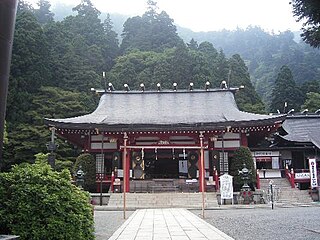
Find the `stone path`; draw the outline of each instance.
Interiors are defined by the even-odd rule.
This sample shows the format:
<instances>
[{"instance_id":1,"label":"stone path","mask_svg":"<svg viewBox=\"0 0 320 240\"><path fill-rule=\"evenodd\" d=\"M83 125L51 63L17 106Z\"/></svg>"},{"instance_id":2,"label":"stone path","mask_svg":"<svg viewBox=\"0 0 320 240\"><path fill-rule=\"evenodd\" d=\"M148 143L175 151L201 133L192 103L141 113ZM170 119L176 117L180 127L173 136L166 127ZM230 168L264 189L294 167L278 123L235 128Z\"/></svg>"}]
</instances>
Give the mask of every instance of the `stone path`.
<instances>
[{"instance_id":1,"label":"stone path","mask_svg":"<svg viewBox=\"0 0 320 240\"><path fill-rule=\"evenodd\" d=\"M232 238L206 222L194 214L185 209L173 208L169 209L142 209L135 211L119 229L108 240L164 240L168 239L175 240L221 240L225 239L232 240Z\"/></svg>"}]
</instances>

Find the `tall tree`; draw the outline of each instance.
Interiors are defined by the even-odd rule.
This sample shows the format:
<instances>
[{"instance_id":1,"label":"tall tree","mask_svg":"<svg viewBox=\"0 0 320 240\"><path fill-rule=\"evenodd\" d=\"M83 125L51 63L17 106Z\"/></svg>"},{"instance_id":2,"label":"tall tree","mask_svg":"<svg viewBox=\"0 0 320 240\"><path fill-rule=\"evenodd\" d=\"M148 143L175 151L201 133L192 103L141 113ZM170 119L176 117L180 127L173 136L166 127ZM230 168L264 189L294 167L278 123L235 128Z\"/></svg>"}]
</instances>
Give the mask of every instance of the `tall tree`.
<instances>
[{"instance_id":1,"label":"tall tree","mask_svg":"<svg viewBox=\"0 0 320 240\"><path fill-rule=\"evenodd\" d=\"M306 99L303 105L302 104L302 109L307 109L311 112L314 112L320 109L320 93L310 92L306 94L308 95L307 96Z\"/></svg>"},{"instance_id":2,"label":"tall tree","mask_svg":"<svg viewBox=\"0 0 320 240\"><path fill-rule=\"evenodd\" d=\"M107 14L107 18L104 21L103 26L106 37L106 46L103 51L103 56L106 63L105 67L106 67L105 71L109 71L114 64L116 58L119 54L119 42L117 37L118 37L117 33L113 30L113 24L110 17L110 14Z\"/></svg>"},{"instance_id":3,"label":"tall tree","mask_svg":"<svg viewBox=\"0 0 320 240\"><path fill-rule=\"evenodd\" d=\"M26 11L32 12L34 10L31 4L24 0L19 0L18 3L17 10L17 14L18 16L21 12Z\"/></svg>"},{"instance_id":4,"label":"tall tree","mask_svg":"<svg viewBox=\"0 0 320 240\"><path fill-rule=\"evenodd\" d=\"M48 66L49 65L48 58L48 46L46 42L42 28L32 13L28 11L22 11L17 15L15 33L15 40L13 44L12 58L11 77L9 85L8 104L7 119L9 133L11 128L11 123L22 121L26 121L25 117L25 113L30 107L31 100L34 93L36 93L40 86L50 80L50 72Z\"/></svg>"},{"instance_id":5,"label":"tall tree","mask_svg":"<svg viewBox=\"0 0 320 240\"><path fill-rule=\"evenodd\" d=\"M236 96L237 103L240 109L245 111L258 113L262 113L265 111L265 107L261 99L255 90L250 80L249 72L247 67L242 59L239 54L235 54L230 58L229 63L230 68L227 82L230 87L235 86L237 87L244 86L245 88L238 92Z\"/></svg>"},{"instance_id":6,"label":"tall tree","mask_svg":"<svg viewBox=\"0 0 320 240\"><path fill-rule=\"evenodd\" d=\"M301 91L297 88L291 71L288 67L284 65L281 68L276 79L274 87L272 93L272 100L270 109L274 112L280 111L280 112L284 113L293 108L297 111L300 110L300 107L303 102L303 99Z\"/></svg>"},{"instance_id":7,"label":"tall tree","mask_svg":"<svg viewBox=\"0 0 320 240\"><path fill-rule=\"evenodd\" d=\"M320 93L320 82L315 80L311 81L306 81L306 82L302 84L301 89L302 93L305 95L310 92L319 93Z\"/></svg>"},{"instance_id":8,"label":"tall tree","mask_svg":"<svg viewBox=\"0 0 320 240\"><path fill-rule=\"evenodd\" d=\"M169 60L170 66L171 64L170 74L172 81L177 83L178 87L182 87L184 84L184 88L187 88L191 79L192 79L192 59L185 44L181 44L175 48L172 56L170 56Z\"/></svg>"},{"instance_id":9,"label":"tall tree","mask_svg":"<svg viewBox=\"0 0 320 240\"><path fill-rule=\"evenodd\" d=\"M51 5L49 1L45 0L39 0L37 4L39 8L38 9L34 9L34 13L37 19L40 24L45 24L54 20L54 12L53 14L50 10Z\"/></svg>"},{"instance_id":10,"label":"tall tree","mask_svg":"<svg viewBox=\"0 0 320 240\"><path fill-rule=\"evenodd\" d=\"M297 17L298 21L304 21L302 30L303 32L301 35L304 41L314 47L320 47L320 5L318 0L292 0L291 3L293 7L293 14Z\"/></svg>"},{"instance_id":11,"label":"tall tree","mask_svg":"<svg viewBox=\"0 0 320 240\"><path fill-rule=\"evenodd\" d=\"M218 72L218 68L224 69L223 65L225 65L225 68L228 68L228 64L224 55L219 55L218 51L214 48L213 44L207 41L203 42L201 42L198 47L198 51L204 55L206 59L207 64L207 68L208 68L210 73L208 75L209 79L208 80L214 87L218 87L221 82L223 79Z\"/></svg>"},{"instance_id":12,"label":"tall tree","mask_svg":"<svg viewBox=\"0 0 320 240\"><path fill-rule=\"evenodd\" d=\"M182 39L177 35L176 27L173 23L173 21L165 11L160 12L162 13L157 13L157 7L155 1L148 1L148 10L141 16L143 17L138 16L127 19L124 25L122 36L123 38L121 46L121 51L124 52L129 51L134 48L145 51L155 51L159 52L164 50L165 48L169 48L177 46L182 43Z\"/></svg>"},{"instance_id":13,"label":"tall tree","mask_svg":"<svg viewBox=\"0 0 320 240\"><path fill-rule=\"evenodd\" d=\"M197 50L198 49L198 45L197 41L196 41L192 38L189 43L187 43L188 48L193 50Z\"/></svg>"}]
</instances>

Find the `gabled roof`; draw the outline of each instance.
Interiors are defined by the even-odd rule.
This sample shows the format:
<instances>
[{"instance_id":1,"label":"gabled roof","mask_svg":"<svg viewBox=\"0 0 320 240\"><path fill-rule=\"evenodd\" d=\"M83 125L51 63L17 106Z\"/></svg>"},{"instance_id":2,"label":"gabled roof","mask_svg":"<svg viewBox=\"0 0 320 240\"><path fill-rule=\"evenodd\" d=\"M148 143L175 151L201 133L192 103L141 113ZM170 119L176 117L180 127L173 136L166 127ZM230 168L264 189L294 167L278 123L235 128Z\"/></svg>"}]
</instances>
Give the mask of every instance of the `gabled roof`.
<instances>
[{"instance_id":1,"label":"gabled roof","mask_svg":"<svg viewBox=\"0 0 320 240\"><path fill-rule=\"evenodd\" d=\"M283 128L287 133L287 135L283 136L279 136L288 141L297 142L310 142L312 143L319 148L320 148L320 115L316 114L312 114L314 115L299 115L287 116L287 117L282 126Z\"/></svg>"},{"instance_id":2,"label":"gabled roof","mask_svg":"<svg viewBox=\"0 0 320 240\"><path fill-rule=\"evenodd\" d=\"M233 91L228 89L219 89L217 90L172 91L148 92L135 91L123 92L106 92L101 96L99 104L96 110L90 114L71 118L59 119L46 119L46 124L64 128L96 128L94 127L129 129L155 129L173 127L177 129L181 129L187 127L198 128L232 126L258 126L272 124L284 120L284 115L279 115L275 116L256 114L240 111L237 106L234 97Z\"/></svg>"}]
</instances>

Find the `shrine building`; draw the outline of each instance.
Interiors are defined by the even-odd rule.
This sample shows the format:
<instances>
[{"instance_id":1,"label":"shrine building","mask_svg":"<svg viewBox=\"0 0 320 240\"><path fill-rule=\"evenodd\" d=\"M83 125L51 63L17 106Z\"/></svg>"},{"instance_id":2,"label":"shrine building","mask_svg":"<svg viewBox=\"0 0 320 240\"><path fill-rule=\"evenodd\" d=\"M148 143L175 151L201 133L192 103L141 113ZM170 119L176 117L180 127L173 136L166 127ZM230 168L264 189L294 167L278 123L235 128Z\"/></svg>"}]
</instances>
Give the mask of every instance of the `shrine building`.
<instances>
[{"instance_id":1,"label":"shrine building","mask_svg":"<svg viewBox=\"0 0 320 240\"><path fill-rule=\"evenodd\" d=\"M99 103L95 111L86 115L62 119L46 119L46 124L54 129L59 136L94 156L96 160L96 173L105 180L110 178L112 171L116 171L124 186L125 192L137 191L137 184L157 179L167 179L174 180L180 185L197 181L199 191L205 191L206 183L216 168L220 174L227 173L229 169L229 164L235 150L241 146L252 148L276 131L286 117L282 115L270 115L256 114L240 111L237 106L234 95L240 88L230 88L210 89L207 84L205 89L199 90L193 89L191 84L189 90L178 90L175 83L173 90L162 90L159 85L156 91L145 91L143 84L140 90L130 91L127 85L125 91L115 91L111 85L108 90L96 91L101 95Z\"/></svg>"}]
</instances>

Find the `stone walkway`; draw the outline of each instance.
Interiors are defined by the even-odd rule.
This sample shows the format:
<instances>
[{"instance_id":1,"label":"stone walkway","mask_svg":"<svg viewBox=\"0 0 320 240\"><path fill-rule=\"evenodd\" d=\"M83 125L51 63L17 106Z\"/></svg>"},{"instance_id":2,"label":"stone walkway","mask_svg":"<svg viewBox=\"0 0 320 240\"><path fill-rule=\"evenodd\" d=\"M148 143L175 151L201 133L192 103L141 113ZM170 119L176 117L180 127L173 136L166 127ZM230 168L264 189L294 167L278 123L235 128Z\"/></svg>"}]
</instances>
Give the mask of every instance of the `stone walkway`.
<instances>
[{"instance_id":1,"label":"stone walkway","mask_svg":"<svg viewBox=\"0 0 320 240\"><path fill-rule=\"evenodd\" d=\"M226 239L230 240L233 239L192 213L185 209L170 208L172 209L142 209L135 211L119 229L108 240L163 240L169 239L174 240L221 240Z\"/></svg>"}]
</instances>

